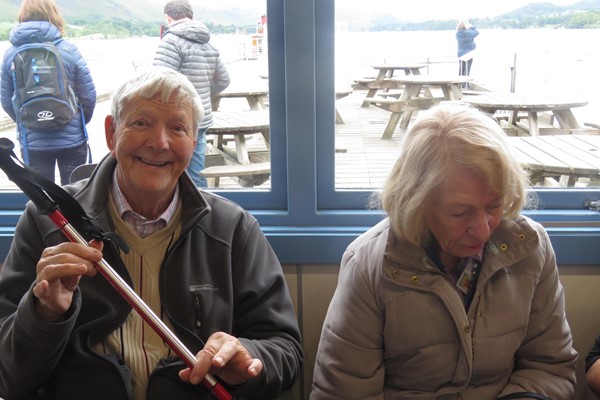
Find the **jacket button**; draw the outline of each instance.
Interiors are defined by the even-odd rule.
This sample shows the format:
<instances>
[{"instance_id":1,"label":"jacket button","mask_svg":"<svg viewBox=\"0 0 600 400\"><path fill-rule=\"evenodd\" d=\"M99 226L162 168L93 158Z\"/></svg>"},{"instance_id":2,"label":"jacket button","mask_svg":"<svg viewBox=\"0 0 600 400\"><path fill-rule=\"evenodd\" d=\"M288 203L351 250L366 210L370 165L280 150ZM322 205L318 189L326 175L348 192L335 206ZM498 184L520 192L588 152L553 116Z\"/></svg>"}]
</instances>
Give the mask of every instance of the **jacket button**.
<instances>
[{"instance_id":1,"label":"jacket button","mask_svg":"<svg viewBox=\"0 0 600 400\"><path fill-rule=\"evenodd\" d=\"M467 324L464 328L464 332L466 333L470 333L470 326L468 325Z\"/></svg>"},{"instance_id":2,"label":"jacket button","mask_svg":"<svg viewBox=\"0 0 600 400\"><path fill-rule=\"evenodd\" d=\"M525 234L519 234L518 239L522 241L523 240L525 239Z\"/></svg>"},{"instance_id":3,"label":"jacket button","mask_svg":"<svg viewBox=\"0 0 600 400\"><path fill-rule=\"evenodd\" d=\"M508 245L504 243L500 245L500 249L503 251L507 251L508 247Z\"/></svg>"},{"instance_id":4,"label":"jacket button","mask_svg":"<svg viewBox=\"0 0 600 400\"><path fill-rule=\"evenodd\" d=\"M416 285L419 283L419 277L417 275L413 275L411 278L411 282Z\"/></svg>"},{"instance_id":5,"label":"jacket button","mask_svg":"<svg viewBox=\"0 0 600 400\"><path fill-rule=\"evenodd\" d=\"M399 274L399 271L397 270L393 270L392 273L392 277L394 278L398 278Z\"/></svg>"}]
</instances>

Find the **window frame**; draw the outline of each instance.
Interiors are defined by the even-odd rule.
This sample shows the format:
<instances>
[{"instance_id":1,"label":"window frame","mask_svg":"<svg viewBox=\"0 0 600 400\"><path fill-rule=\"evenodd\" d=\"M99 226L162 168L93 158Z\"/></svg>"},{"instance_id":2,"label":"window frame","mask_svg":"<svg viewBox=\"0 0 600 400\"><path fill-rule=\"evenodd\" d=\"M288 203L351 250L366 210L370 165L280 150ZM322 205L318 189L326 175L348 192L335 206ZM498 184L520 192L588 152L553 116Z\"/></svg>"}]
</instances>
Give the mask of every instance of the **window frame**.
<instances>
[{"instance_id":1,"label":"window frame","mask_svg":"<svg viewBox=\"0 0 600 400\"><path fill-rule=\"evenodd\" d=\"M236 202L251 212L257 219L282 263L287 264L338 264L345 247L355 238L384 217L381 211L367 209L372 190L335 190L334 20L334 0L267 0L269 64L270 131L272 174L270 190L214 190L219 194ZM559 190L535 190L544 209L524 211L525 214L545 225L549 233L560 264L596 265L600 259L600 212L586 210L583 203L600 199L600 190L584 189L563 189ZM0 256L4 256L8 250L16 222L26 203L26 197L20 192L2 192L0 211Z\"/></svg>"}]
</instances>

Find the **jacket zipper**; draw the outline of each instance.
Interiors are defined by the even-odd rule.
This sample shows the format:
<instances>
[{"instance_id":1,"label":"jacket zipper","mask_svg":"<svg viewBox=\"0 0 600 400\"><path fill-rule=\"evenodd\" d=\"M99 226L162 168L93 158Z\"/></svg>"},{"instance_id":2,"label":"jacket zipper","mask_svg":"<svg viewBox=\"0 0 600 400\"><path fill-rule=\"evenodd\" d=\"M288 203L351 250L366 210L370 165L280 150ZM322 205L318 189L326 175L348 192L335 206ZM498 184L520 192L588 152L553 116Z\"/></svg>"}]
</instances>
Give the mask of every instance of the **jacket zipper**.
<instances>
[{"instance_id":1,"label":"jacket zipper","mask_svg":"<svg viewBox=\"0 0 600 400\"><path fill-rule=\"evenodd\" d=\"M200 311L200 299L199 295L196 295L195 298L194 303L194 307L196 316L196 320L195 325L198 330L200 330L202 323L201 324Z\"/></svg>"}]
</instances>

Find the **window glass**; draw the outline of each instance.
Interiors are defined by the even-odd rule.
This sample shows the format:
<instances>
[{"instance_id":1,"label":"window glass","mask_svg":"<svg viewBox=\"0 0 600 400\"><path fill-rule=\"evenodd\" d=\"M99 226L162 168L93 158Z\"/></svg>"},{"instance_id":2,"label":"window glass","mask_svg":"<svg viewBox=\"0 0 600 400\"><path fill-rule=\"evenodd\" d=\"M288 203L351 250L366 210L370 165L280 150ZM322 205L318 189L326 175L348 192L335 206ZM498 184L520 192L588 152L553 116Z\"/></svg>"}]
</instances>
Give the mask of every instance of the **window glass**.
<instances>
[{"instance_id":1,"label":"window glass","mask_svg":"<svg viewBox=\"0 0 600 400\"><path fill-rule=\"evenodd\" d=\"M542 19L548 26L543 28L531 20L524 20L520 30L498 16L525 6L528 2L511 2L503 7L483 1L476 7L464 7L454 4L447 10L443 1L425 2L399 8L393 0L375 0L367 12L363 3L352 1L335 1L335 189L376 189L381 187L398 153L406 126L401 118L402 111L427 107L439 101L458 99L443 93L444 86L438 85L436 81L456 79L459 73L457 26L461 20L477 29L470 73L472 84L456 84L464 97L480 96L481 108L495 117L518 147L518 156L529 170L535 187L598 187L600 167L600 120L595 112L600 104L600 96L595 78L600 67L600 48L589 45L600 39L600 29L564 29L582 25L567 16L559 20ZM515 114L508 109L492 109L489 103L520 103L531 108L531 114L524 109ZM426 77L412 79L411 88L420 94L408 94L406 83L401 82L406 74L418 74ZM542 137L531 139L531 131L536 132L536 124ZM424 79L425 84L416 90L414 81ZM400 122L391 123L394 115ZM412 112L412 122L418 113ZM389 135L381 139L387 129Z\"/></svg>"},{"instance_id":2,"label":"window glass","mask_svg":"<svg viewBox=\"0 0 600 400\"><path fill-rule=\"evenodd\" d=\"M235 25L229 26L216 25L212 20L202 20L202 13L196 12L196 16L212 30L209 43L220 52L220 57L229 72L231 83L221 94L212 96L212 103L214 122L206 137L208 142L205 167L217 167L214 177L208 179L209 188L232 190L251 189L270 191L271 185L269 139L270 117L269 113L268 22L266 15L266 2L255 1L251 8L255 13L248 12L240 14ZM69 25L66 38L76 45L87 63L93 77L97 92L97 102L93 117L87 126L93 163L98 162L108 152L104 136L104 119L111 109L111 93L117 85L140 69L152 65L155 53L160 42L160 23L156 23L156 30L144 37L129 37L124 39L104 38L102 34L83 35L80 28ZM15 152L21 158L21 153L14 124L4 111L0 109L0 137L8 137L16 144ZM17 190L14 186L0 170L0 189ZM10 46L9 40L0 41L0 54L4 54ZM69 10L62 10L66 17L67 25L75 19ZM56 182L61 183L56 169ZM163 17L158 9L157 20Z\"/></svg>"}]
</instances>

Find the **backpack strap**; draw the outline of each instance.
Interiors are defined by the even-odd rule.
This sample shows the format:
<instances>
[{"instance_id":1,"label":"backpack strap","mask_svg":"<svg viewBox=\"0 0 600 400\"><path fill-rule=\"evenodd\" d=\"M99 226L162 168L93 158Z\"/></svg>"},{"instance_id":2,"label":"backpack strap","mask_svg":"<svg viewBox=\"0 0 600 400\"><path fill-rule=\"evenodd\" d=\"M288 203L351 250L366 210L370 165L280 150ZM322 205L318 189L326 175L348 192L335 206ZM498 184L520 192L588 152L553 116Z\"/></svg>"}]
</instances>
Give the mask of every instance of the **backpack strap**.
<instances>
[{"instance_id":1,"label":"backpack strap","mask_svg":"<svg viewBox=\"0 0 600 400\"><path fill-rule=\"evenodd\" d=\"M93 163L92 158L92 154L91 149L89 143L89 138L84 114L82 105L81 104L77 98L77 105L80 110L81 120L84 136L87 147L88 159L88 163L91 164Z\"/></svg>"}]
</instances>

